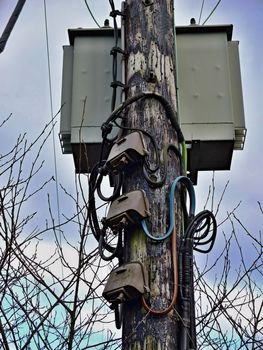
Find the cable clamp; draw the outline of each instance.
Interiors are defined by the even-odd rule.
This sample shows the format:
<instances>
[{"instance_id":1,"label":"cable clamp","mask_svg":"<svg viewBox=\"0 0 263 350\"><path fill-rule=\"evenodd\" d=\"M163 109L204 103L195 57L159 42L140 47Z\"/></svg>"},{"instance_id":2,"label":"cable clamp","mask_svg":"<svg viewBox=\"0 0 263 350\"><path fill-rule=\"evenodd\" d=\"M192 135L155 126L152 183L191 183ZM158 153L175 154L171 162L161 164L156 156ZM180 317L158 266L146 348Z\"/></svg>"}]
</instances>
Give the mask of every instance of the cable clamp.
<instances>
[{"instance_id":1,"label":"cable clamp","mask_svg":"<svg viewBox=\"0 0 263 350\"><path fill-rule=\"evenodd\" d=\"M123 56L127 56L127 52L119 47L117 46L116 46L112 48L110 52L110 54L116 56L118 52L119 53L123 55Z\"/></svg>"},{"instance_id":2,"label":"cable clamp","mask_svg":"<svg viewBox=\"0 0 263 350\"><path fill-rule=\"evenodd\" d=\"M114 10L110 12L110 16L114 18L117 18L115 17L119 16L125 17L125 14L122 12L118 10Z\"/></svg>"},{"instance_id":3,"label":"cable clamp","mask_svg":"<svg viewBox=\"0 0 263 350\"><path fill-rule=\"evenodd\" d=\"M107 135L111 133L113 127L112 123L103 123L101 127L102 133L102 137L104 140L107 136Z\"/></svg>"},{"instance_id":4,"label":"cable clamp","mask_svg":"<svg viewBox=\"0 0 263 350\"><path fill-rule=\"evenodd\" d=\"M110 86L113 88L121 87L125 90L129 89L128 88L128 86L123 83L119 81L114 81L113 83L112 81Z\"/></svg>"}]
</instances>

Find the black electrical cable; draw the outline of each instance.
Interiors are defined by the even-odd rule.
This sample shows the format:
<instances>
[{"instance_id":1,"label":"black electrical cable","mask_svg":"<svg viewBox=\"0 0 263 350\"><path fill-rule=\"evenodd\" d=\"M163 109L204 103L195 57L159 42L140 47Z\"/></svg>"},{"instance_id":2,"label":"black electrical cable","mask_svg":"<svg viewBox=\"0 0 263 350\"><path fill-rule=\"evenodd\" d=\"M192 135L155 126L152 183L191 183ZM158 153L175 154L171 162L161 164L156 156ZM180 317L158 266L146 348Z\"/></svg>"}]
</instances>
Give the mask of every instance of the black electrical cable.
<instances>
[{"instance_id":1,"label":"black electrical cable","mask_svg":"<svg viewBox=\"0 0 263 350\"><path fill-rule=\"evenodd\" d=\"M107 228L104 224L101 229L97 215L95 199L95 192L97 189L98 196L104 201L112 201L120 195L120 191L122 184L122 178L121 174L117 174L117 182L115 185L113 194L109 197L105 197L101 192L100 186L103 176L100 172L101 168L106 161L100 162L102 163L97 163L93 168L90 175L89 186L89 209L88 213L90 226L92 232L95 238L99 243L99 252L102 258L107 261L111 260L115 257L121 258L122 233L118 231L118 242L116 248L105 242L105 238ZM103 250L107 250L107 251L112 254L108 257L104 254Z\"/></svg>"},{"instance_id":2,"label":"black electrical cable","mask_svg":"<svg viewBox=\"0 0 263 350\"><path fill-rule=\"evenodd\" d=\"M10 35L19 16L26 1L27 0L18 0L15 8L0 38L0 53L2 53L4 51L5 47Z\"/></svg>"},{"instance_id":3,"label":"black electrical cable","mask_svg":"<svg viewBox=\"0 0 263 350\"><path fill-rule=\"evenodd\" d=\"M84 1L89 12L92 18L98 27L101 28L101 27L97 21L90 8L88 4L87 0L84 0Z\"/></svg>"},{"instance_id":4,"label":"black electrical cable","mask_svg":"<svg viewBox=\"0 0 263 350\"><path fill-rule=\"evenodd\" d=\"M122 322L123 318L123 303L119 304L118 304L114 306L115 318L115 324L117 329L121 329Z\"/></svg>"},{"instance_id":5,"label":"black electrical cable","mask_svg":"<svg viewBox=\"0 0 263 350\"><path fill-rule=\"evenodd\" d=\"M182 205L184 217L185 232L181 242L179 257L179 281L180 289L182 326L181 333L180 349L185 350L196 349L196 336L195 325L194 302L193 261L193 250L203 253L209 253L213 247L215 241L217 230L217 226L215 217L212 212L205 210L194 216L189 216L186 209L186 200L185 196L181 196Z\"/></svg>"},{"instance_id":6,"label":"black electrical cable","mask_svg":"<svg viewBox=\"0 0 263 350\"><path fill-rule=\"evenodd\" d=\"M150 167L148 160L148 156L146 154L145 158L146 166L148 171L152 173L156 172L160 167L160 157L158 148L155 140L151 134L145 130L140 128L137 128L125 127L119 124L115 121L114 120L114 124L118 127L123 130L136 131L140 132L149 138L151 143L152 143L154 150L154 154L156 158L156 166L153 168Z\"/></svg>"},{"instance_id":7,"label":"black electrical cable","mask_svg":"<svg viewBox=\"0 0 263 350\"><path fill-rule=\"evenodd\" d=\"M218 1L210 13L202 24L203 25L206 23L215 11L220 3L221 3L222 0L218 0Z\"/></svg>"},{"instance_id":8,"label":"black electrical cable","mask_svg":"<svg viewBox=\"0 0 263 350\"><path fill-rule=\"evenodd\" d=\"M180 287L181 307L182 326L180 342L180 350L189 350L190 337L191 333L191 294L192 280L191 276L192 272L192 267L193 253L192 240L189 238L185 238L183 248L181 248L179 256L180 265L179 282Z\"/></svg>"},{"instance_id":9,"label":"black electrical cable","mask_svg":"<svg viewBox=\"0 0 263 350\"><path fill-rule=\"evenodd\" d=\"M190 270L191 272L191 266L189 266L190 261L188 257L192 257L193 250L203 253L207 253L211 251L213 247L215 241L217 230L217 226L215 217L212 212L208 210L204 210L199 213L192 218L188 217L188 221L191 219L189 223L186 228L184 236L181 242L180 253L180 284L182 288L187 286L188 281L184 281L189 277L187 271ZM203 248L197 248L205 245L209 245L207 249ZM183 298L183 288L181 294Z\"/></svg>"},{"instance_id":10,"label":"black electrical cable","mask_svg":"<svg viewBox=\"0 0 263 350\"><path fill-rule=\"evenodd\" d=\"M207 253L210 252L214 244L217 230L216 220L212 212L205 210L196 215L190 222L186 229L180 250L180 266L179 271L180 291L183 323L182 326L182 332L180 349L187 350L190 348L196 348L195 316L194 313L194 297L193 274L193 250L203 253ZM201 248L199 246L209 245L207 249Z\"/></svg>"},{"instance_id":11,"label":"black electrical cable","mask_svg":"<svg viewBox=\"0 0 263 350\"><path fill-rule=\"evenodd\" d=\"M185 234L185 238L191 238L193 241L193 249L199 252L204 253L209 253L212 249L215 241L217 230L217 225L215 217L212 212L208 210L204 210L196 215L190 223L187 228ZM208 248L197 248L200 247L207 246L208 244Z\"/></svg>"},{"instance_id":12,"label":"black electrical cable","mask_svg":"<svg viewBox=\"0 0 263 350\"><path fill-rule=\"evenodd\" d=\"M111 114L105 123L103 123L101 128L104 135L107 133L107 129L109 128L110 123L114 122L118 117L119 119L119 114L130 105L139 100L143 98L153 98L157 100L162 104L171 123L173 127L177 133L177 135L179 143L183 142L184 141L184 137L179 125L175 111L174 111L172 106L166 98L154 92L142 92L138 94L133 96L126 100L115 109Z\"/></svg>"},{"instance_id":13,"label":"black electrical cable","mask_svg":"<svg viewBox=\"0 0 263 350\"><path fill-rule=\"evenodd\" d=\"M163 151L163 164L162 162L163 168L163 175L159 181L156 181L153 176L153 172L152 171L150 175L144 163L143 169L143 173L146 180L150 186L154 188L161 187L162 187L165 182L167 176L168 156L169 151L173 151L178 158L179 158L181 171L182 169L182 157L180 152L176 146L172 144L167 144L169 145L166 145Z\"/></svg>"},{"instance_id":14,"label":"black electrical cable","mask_svg":"<svg viewBox=\"0 0 263 350\"><path fill-rule=\"evenodd\" d=\"M120 237L118 237L118 243L116 248L112 246L105 242L104 237L106 234L106 227L100 228L100 227L96 213L95 201L92 201L90 198L89 203L89 221L91 230L95 238L99 243L99 252L103 260L108 260L107 258L105 259L106 256L104 255L103 250L107 250L108 252L112 254L110 259L109 260L113 259L114 257L118 257L121 258L119 254L121 250L119 245L121 241L120 242Z\"/></svg>"},{"instance_id":15,"label":"black electrical cable","mask_svg":"<svg viewBox=\"0 0 263 350\"><path fill-rule=\"evenodd\" d=\"M112 128L112 124L115 123L119 128L132 130L136 131L140 131L149 137L154 147L157 163L156 168L152 169L147 162L147 158L143 169L145 178L149 184L153 187L161 187L165 181L166 175L166 168L164 175L161 180L157 181L153 180L153 173L157 171L160 167L160 158L158 148L155 141L151 135L147 132L141 129L135 128L131 128L123 127L118 124L116 120L119 118L123 119L123 117L119 114L130 105L143 98L154 98L158 100L163 106L169 119L170 119L172 125L175 129L177 133L178 141L183 143L184 139L183 135L177 120L177 118L172 106L164 97L156 93L150 92L142 92L138 94L133 96L125 101L114 110L109 117L106 122L102 124L101 129L102 130L103 144L107 141L113 142L106 137L111 132ZM176 154L180 156L180 163L182 164L180 152L176 150ZM169 145L169 150L173 147ZM152 173L149 176L148 172ZM175 148L172 149L175 151ZM164 166L166 167L166 163Z\"/></svg>"},{"instance_id":16,"label":"black electrical cable","mask_svg":"<svg viewBox=\"0 0 263 350\"><path fill-rule=\"evenodd\" d=\"M173 144L169 144L165 147L164 154L165 158L165 162L168 163L167 156L168 158L169 151L172 151L176 156L179 160L180 166L180 171L181 175L183 172L183 168L182 155L179 149Z\"/></svg>"},{"instance_id":17,"label":"black electrical cable","mask_svg":"<svg viewBox=\"0 0 263 350\"><path fill-rule=\"evenodd\" d=\"M89 184L89 202L88 200L89 208L88 213L91 230L94 236L98 242L101 234L102 229L100 226L96 211L95 197L96 183L98 171L99 164L96 164L91 171L90 175ZM111 248L110 251L114 251Z\"/></svg>"},{"instance_id":18,"label":"black electrical cable","mask_svg":"<svg viewBox=\"0 0 263 350\"><path fill-rule=\"evenodd\" d=\"M199 230L200 226L197 224L202 222L203 216L198 214L194 217L190 217L188 216L186 221L188 224L182 242L180 249L179 260L180 261L179 268L179 277L181 304L181 311L182 317L180 345L180 349L185 350L196 349L195 317L194 312L194 296L193 273L193 237L195 233L195 229ZM183 202L185 201L185 197L183 197ZM199 219L201 220L199 223Z\"/></svg>"},{"instance_id":19,"label":"black electrical cable","mask_svg":"<svg viewBox=\"0 0 263 350\"><path fill-rule=\"evenodd\" d=\"M120 196L120 190L122 186L123 182L123 174L121 173L119 173L114 176L118 178L117 179L116 187L114 187L114 191L112 195L108 197L104 196L101 191L101 182L103 177L101 174L98 179L97 193L100 199L106 202L112 201L116 199L116 198Z\"/></svg>"},{"instance_id":20,"label":"black electrical cable","mask_svg":"<svg viewBox=\"0 0 263 350\"><path fill-rule=\"evenodd\" d=\"M182 163L182 157L181 153L177 147L173 144L169 144L164 148L163 155L164 160L163 162L164 172L164 176L158 181L155 180L153 174L159 170L161 166L161 162L158 147L155 140L151 134L143 129L137 128L125 127L119 124L118 124L115 119L114 124L122 130L137 131L142 133L149 138L153 146L154 150L154 154L156 161L156 166L152 169L148 160L149 158L146 154L145 159L143 166L143 173L146 180L151 187L155 188L163 186L167 175L167 164L168 160L167 159L169 151L173 151L179 159L180 163L181 174L183 172Z\"/></svg>"},{"instance_id":21,"label":"black electrical cable","mask_svg":"<svg viewBox=\"0 0 263 350\"><path fill-rule=\"evenodd\" d=\"M101 190L101 184L104 177L103 170L101 174L100 169L103 169L103 167L106 162L107 161L103 161L98 169L96 184L95 188L96 186L97 193L100 199L105 202L109 202L114 200L115 199L120 196L120 191L123 184L123 174L121 173L120 172L114 175L112 175L112 180L116 180L114 182L114 190L112 194L108 197L104 196Z\"/></svg>"},{"instance_id":22,"label":"black electrical cable","mask_svg":"<svg viewBox=\"0 0 263 350\"><path fill-rule=\"evenodd\" d=\"M99 242L99 239L101 230L97 216L96 212L95 195L94 195L96 188L97 169L99 165L100 164L96 164L91 171L89 181L89 198L88 202L89 206L88 214L90 226L92 232L97 241Z\"/></svg>"},{"instance_id":23,"label":"black electrical cable","mask_svg":"<svg viewBox=\"0 0 263 350\"><path fill-rule=\"evenodd\" d=\"M204 7L205 0L202 0L202 4L201 7L198 21L198 25L200 25L202 15L203 11L203 7Z\"/></svg>"},{"instance_id":24,"label":"black electrical cable","mask_svg":"<svg viewBox=\"0 0 263 350\"><path fill-rule=\"evenodd\" d=\"M111 133L113 124L110 121L106 126L105 122L102 129L102 142L99 160L99 163L91 170L89 185L89 220L91 229L94 236L99 243L99 249L101 257L105 260L110 260L119 254L121 242L121 234L119 234L117 247L115 248L106 243L104 238L106 234L106 228L104 225L101 229L96 211L95 196L95 192L96 190L100 199L106 202L112 201L119 196L122 183L122 174L117 174L115 177L116 181L114 185L114 189L113 194L109 197L104 196L101 190L101 183L104 176L103 172L100 172L103 168L105 161L103 160L106 143L112 144L117 138L117 136L109 140L107 136ZM116 18L118 15L122 15L120 12L115 10L114 0L109 0L112 10L110 14L113 18L114 24L114 46L111 51L113 58L112 72L113 76L113 81L111 85L113 87L112 102L111 110L114 110L116 101L116 90L118 85L117 76L117 53L123 53L121 49L118 46L118 30ZM106 257L103 252L104 249L111 253L112 256ZM95 22L99 26L94 17L86 1L85 1L86 5Z\"/></svg>"},{"instance_id":25,"label":"black electrical cable","mask_svg":"<svg viewBox=\"0 0 263 350\"><path fill-rule=\"evenodd\" d=\"M181 246L179 257L180 264L179 265L179 278L180 292L181 304L180 302L181 309L181 313L182 321L181 328L180 349L183 350L196 349L196 340L195 317L194 294L193 264L193 240L190 238L185 238L183 248Z\"/></svg>"},{"instance_id":26,"label":"black electrical cable","mask_svg":"<svg viewBox=\"0 0 263 350\"><path fill-rule=\"evenodd\" d=\"M181 201L180 200L183 216L183 226L185 229L188 225L191 219L190 218L188 214L188 212L186 202L186 197L187 193L185 191L181 191L180 193L180 197Z\"/></svg>"},{"instance_id":27,"label":"black electrical cable","mask_svg":"<svg viewBox=\"0 0 263 350\"><path fill-rule=\"evenodd\" d=\"M118 236L118 239L117 244L115 249L113 249L112 254L108 256L107 257L104 253L104 250L108 245L105 241L106 230L102 230L99 239L99 253L101 258L106 261L110 261L114 259L115 257L120 258L122 255L122 232L121 230L117 232Z\"/></svg>"},{"instance_id":28,"label":"black electrical cable","mask_svg":"<svg viewBox=\"0 0 263 350\"><path fill-rule=\"evenodd\" d=\"M111 110L113 111L115 108L116 102L117 90L118 86L123 87L125 86L122 83L118 81L117 76L118 70L117 72L118 64L117 57L118 53L124 54L124 51L119 47L118 46L118 42L119 36L117 22L116 17L118 16L122 16L123 14L119 11L115 9L115 5L113 0L109 0L109 1L111 8L110 16L113 17L114 38L114 46L111 51L110 53L113 57L112 62L112 76L113 82L112 80L111 86L113 89L111 104Z\"/></svg>"},{"instance_id":29,"label":"black electrical cable","mask_svg":"<svg viewBox=\"0 0 263 350\"><path fill-rule=\"evenodd\" d=\"M195 307L194 288L194 282L193 263L193 258L192 260L191 273L191 277L190 296L190 316L191 314L190 321L190 339L191 345L190 349L194 349L193 350L197 349L197 345L196 328L196 320Z\"/></svg>"}]
</instances>

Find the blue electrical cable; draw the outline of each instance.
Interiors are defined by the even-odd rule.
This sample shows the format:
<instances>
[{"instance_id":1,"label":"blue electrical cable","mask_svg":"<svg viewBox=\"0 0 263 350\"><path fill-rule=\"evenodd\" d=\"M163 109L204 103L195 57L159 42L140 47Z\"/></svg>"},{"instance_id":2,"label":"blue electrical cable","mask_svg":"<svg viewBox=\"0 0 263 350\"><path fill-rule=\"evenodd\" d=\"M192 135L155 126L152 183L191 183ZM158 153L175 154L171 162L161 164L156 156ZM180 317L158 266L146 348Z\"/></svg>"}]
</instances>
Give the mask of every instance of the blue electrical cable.
<instances>
[{"instance_id":1,"label":"blue electrical cable","mask_svg":"<svg viewBox=\"0 0 263 350\"><path fill-rule=\"evenodd\" d=\"M195 213L195 207L196 205L194 188L192 183L190 179L188 177L184 176L180 176L176 178L172 184L169 195L169 209L170 223L168 231L164 235L154 236L153 235L149 233L145 219L142 220L141 223L143 230L147 237L155 241L160 241L164 240L170 236L173 230L175 222L174 221L174 197L176 188L179 183L183 183L185 186L188 192L190 198L190 202L189 215L194 217Z\"/></svg>"}]
</instances>

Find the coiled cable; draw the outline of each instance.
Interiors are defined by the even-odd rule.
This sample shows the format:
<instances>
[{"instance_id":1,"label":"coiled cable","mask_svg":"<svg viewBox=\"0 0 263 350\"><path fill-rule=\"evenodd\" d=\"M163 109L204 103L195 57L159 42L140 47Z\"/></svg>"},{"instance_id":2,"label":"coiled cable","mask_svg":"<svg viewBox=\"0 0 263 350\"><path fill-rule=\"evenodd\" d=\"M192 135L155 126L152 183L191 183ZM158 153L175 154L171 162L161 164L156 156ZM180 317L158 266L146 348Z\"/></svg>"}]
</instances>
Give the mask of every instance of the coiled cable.
<instances>
[{"instance_id":1,"label":"coiled cable","mask_svg":"<svg viewBox=\"0 0 263 350\"><path fill-rule=\"evenodd\" d=\"M90 175L89 186L89 207L88 214L90 226L92 232L95 238L99 243L99 251L102 258L103 259L108 261L109 260L102 251L106 250L112 254L111 257L112 259L118 255L121 250L120 248L121 244L121 232L118 232L118 240L117 247L114 247L109 244L105 242L105 238L107 227L104 225L101 226L98 219L95 198L95 191L97 190L98 194L100 195L102 200L106 201L110 201L118 197L120 193L122 182L119 177L117 184L115 186L113 194L109 197L105 197L101 192L100 187L102 179L102 174L100 174L99 170L104 163L104 160L101 164L97 163L93 168Z\"/></svg>"},{"instance_id":2,"label":"coiled cable","mask_svg":"<svg viewBox=\"0 0 263 350\"><path fill-rule=\"evenodd\" d=\"M195 210L195 195L193 185L191 181L188 177L184 176L180 176L176 178L172 184L170 191L169 198L169 220L170 222L169 227L166 233L162 235L153 236L149 231L145 219L142 220L141 223L143 230L147 237L155 241L161 241L167 239L171 234L174 228L175 221L174 218L174 199L175 191L179 183L182 183L188 191L190 200L189 213L190 217L194 216Z\"/></svg>"}]
</instances>

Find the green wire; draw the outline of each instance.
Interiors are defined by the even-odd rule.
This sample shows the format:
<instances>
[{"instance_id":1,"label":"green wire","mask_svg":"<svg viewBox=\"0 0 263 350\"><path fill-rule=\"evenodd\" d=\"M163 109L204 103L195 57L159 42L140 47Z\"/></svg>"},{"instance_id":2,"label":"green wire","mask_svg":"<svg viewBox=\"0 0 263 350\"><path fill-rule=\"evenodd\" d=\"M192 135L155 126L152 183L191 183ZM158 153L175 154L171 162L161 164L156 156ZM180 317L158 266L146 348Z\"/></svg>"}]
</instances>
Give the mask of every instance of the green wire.
<instances>
[{"instance_id":1,"label":"green wire","mask_svg":"<svg viewBox=\"0 0 263 350\"><path fill-rule=\"evenodd\" d=\"M184 175L187 175L187 147L185 141L183 141L180 145L181 147L182 161L184 173Z\"/></svg>"}]
</instances>

